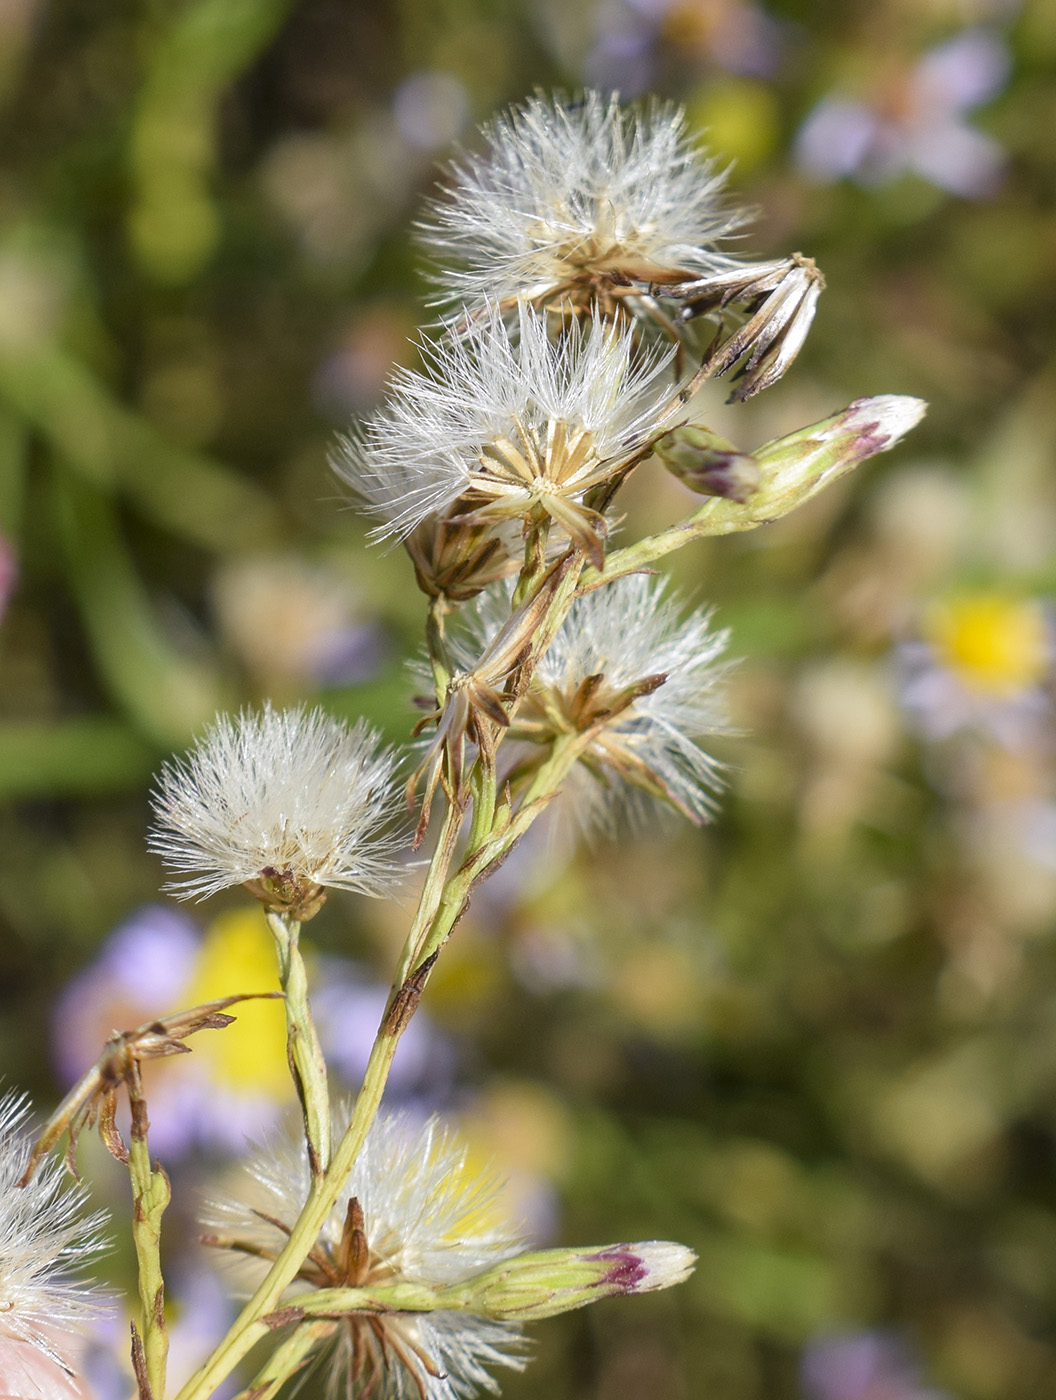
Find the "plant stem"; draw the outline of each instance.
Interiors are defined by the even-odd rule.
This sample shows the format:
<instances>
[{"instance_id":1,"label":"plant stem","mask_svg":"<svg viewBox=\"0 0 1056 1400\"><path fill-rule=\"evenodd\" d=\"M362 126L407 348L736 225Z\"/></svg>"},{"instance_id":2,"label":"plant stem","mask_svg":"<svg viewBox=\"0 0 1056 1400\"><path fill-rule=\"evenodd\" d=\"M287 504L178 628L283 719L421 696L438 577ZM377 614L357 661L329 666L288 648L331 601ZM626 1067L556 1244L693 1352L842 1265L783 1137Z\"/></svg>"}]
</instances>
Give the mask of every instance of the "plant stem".
<instances>
[{"instance_id":1,"label":"plant stem","mask_svg":"<svg viewBox=\"0 0 1056 1400\"><path fill-rule=\"evenodd\" d=\"M280 982L284 992L287 1030L287 1056L302 1108L311 1169L315 1177L325 1171L330 1159L330 1110L325 1060L314 1028L307 991L307 976L299 945L300 923L287 914L268 910L266 918L274 938L278 957Z\"/></svg>"},{"instance_id":2,"label":"plant stem","mask_svg":"<svg viewBox=\"0 0 1056 1400\"><path fill-rule=\"evenodd\" d=\"M205 1400L255 1344L271 1330L262 1319L278 1306L282 1293L293 1280L340 1195L379 1108L396 1047L419 1002L437 954L463 911L471 888L499 860L503 858L541 812L591 738L589 733L565 736L555 742L550 758L538 769L513 820L503 808L495 829L476 851L468 853L460 868L446 878L462 818L458 809L449 806L416 916L401 958L390 1001L373 1046L347 1131L334 1148L328 1171L312 1181L306 1203L281 1253L221 1344L180 1392L176 1400Z\"/></svg>"},{"instance_id":3,"label":"plant stem","mask_svg":"<svg viewBox=\"0 0 1056 1400\"><path fill-rule=\"evenodd\" d=\"M332 1334L339 1324L336 1320L322 1318L298 1326L275 1350L247 1388L239 1393L233 1400L270 1400L286 1382L305 1364L314 1348Z\"/></svg>"},{"instance_id":4,"label":"plant stem","mask_svg":"<svg viewBox=\"0 0 1056 1400\"><path fill-rule=\"evenodd\" d=\"M164 1400L166 1380L168 1341L164 1311L164 1286L160 1255L161 1218L172 1196L167 1175L161 1167L151 1165L148 1138L149 1123L146 1102L143 1096L138 1063L133 1059L127 1081L132 1114L128 1164L133 1198L133 1236L138 1268L138 1289L141 1306L141 1339L152 1400Z\"/></svg>"}]
</instances>

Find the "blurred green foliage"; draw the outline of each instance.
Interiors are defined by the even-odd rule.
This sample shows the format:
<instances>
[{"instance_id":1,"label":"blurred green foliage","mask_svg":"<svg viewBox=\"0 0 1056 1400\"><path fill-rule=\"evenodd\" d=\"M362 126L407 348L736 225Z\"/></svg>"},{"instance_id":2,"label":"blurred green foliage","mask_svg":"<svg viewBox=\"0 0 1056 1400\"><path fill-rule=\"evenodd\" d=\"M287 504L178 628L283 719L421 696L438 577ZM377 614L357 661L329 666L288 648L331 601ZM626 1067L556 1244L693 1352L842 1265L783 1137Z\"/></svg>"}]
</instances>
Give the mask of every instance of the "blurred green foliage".
<instances>
[{"instance_id":1,"label":"blurred green foliage","mask_svg":"<svg viewBox=\"0 0 1056 1400\"><path fill-rule=\"evenodd\" d=\"M920 634L929 599L974 586L1044 597L1056 589L1056 144L1056 14L1050 4L885 0L847 5L694 0L662 7L524 0L107 0L18 0L0 12L0 530L18 574L0 635L0 921L3 927L0 1041L7 1080L54 1099L45 1048L54 993L128 911L157 896L159 868L143 851L150 772L222 706L314 696L403 740L412 722L403 659L417 646L423 607L401 554L370 548L324 465L333 433L377 401L392 360L410 361L425 288L409 225L450 143L535 87L620 84L680 99L736 165L732 185L760 212L749 241L762 257L803 248L829 278L811 339L786 381L740 411L712 403L715 428L749 447L874 392L914 393L932 404L913 440L779 526L679 554L671 569L687 594L713 600L739 654L729 796L714 828L638 835L561 860L539 847L476 904L436 985L433 1013L468 1043L466 1078L489 1112L509 1113L509 1153L557 1183L568 1242L670 1236L697 1248L702 1262L686 1288L540 1326L537 1362L503 1387L510 1397L785 1400L802 1394L796 1359L810 1336L854 1325L897 1329L915 1341L934 1385L965 1400L1026 1400L1056 1387L1056 886L1050 822L1031 846L1000 814L1052 810L1054 735L1019 759L985 738L958 750L919 738L897 705L896 646ZM969 121L1005 151L1003 179L985 198L960 199L915 173L821 183L796 164L796 133L815 104L835 91L895 113L916 63L967 25L978 25L1011 56L1009 79ZM397 934L377 909L335 898L313 928L319 943L386 966ZM651 467L628 487L628 533L665 523L687 507L682 489ZM356 673L317 665L305 639L328 637L334 621L371 634L376 660Z\"/></svg>"}]
</instances>

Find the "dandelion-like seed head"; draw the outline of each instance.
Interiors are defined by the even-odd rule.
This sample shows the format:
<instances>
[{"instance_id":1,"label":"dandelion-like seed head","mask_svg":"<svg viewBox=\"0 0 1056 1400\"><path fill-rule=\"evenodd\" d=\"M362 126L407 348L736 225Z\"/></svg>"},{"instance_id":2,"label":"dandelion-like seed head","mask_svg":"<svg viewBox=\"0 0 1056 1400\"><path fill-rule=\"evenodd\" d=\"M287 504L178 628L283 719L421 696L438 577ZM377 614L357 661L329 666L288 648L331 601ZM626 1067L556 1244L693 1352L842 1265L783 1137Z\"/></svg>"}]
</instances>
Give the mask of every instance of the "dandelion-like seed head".
<instances>
[{"instance_id":1,"label":"dandelion-like seed head","mask_svg":"<svg viewBox=\"0 0 1056 1400\"><path fill-rule=\"evenodd\" d=\"M322 1288L387 1286L404 1283L432 1288L458 1284L515 1255L522 1246L518 1234L504 1222L497 1201L500 1184L493 1176L472 1173L464 1146L434 1119L417 1128L403 1116L380 1116L372 1125L350 1178L299 1275L304 1284ZM487 1368L498 1365L522 1369L520 1326L467 1312L438 1310L426 1313L351 1313L344 1317L330 1348L330 1393L344 1396L358 1380L364 1394L401 1400L468 1400L482 1389L498 1390ZM278 1255L309 1194L310 1172L301 1141L273 1141L248 1165L249 1181L244 1199L211 1203L207 1216L207 1241L266 1261ZM335 1138L348 1126L348 1106L334 1116Z\"/></svg>"},{"instance_id":2,"label":"dandelion-like seed head","mask_svg":"<svg viewBox=\"0 0 1056 1400\"><path fill-rule=\"evenodd\" d=\"M102 1215L83 1216L86 1194L79 1188L67 1188L60 1164L46 1163L24 1187L18 1184L30 1160L31 1146L24 1128L29 1108L26 1099L9 1093L0 1100L0 1340L28 1343L62 1366L61 1336L102 1313L105 1304L96 1289L78 1279L79 1272L101 1252ZM0 1370L11 1363L7 1349L3 1349Z\"/></svg>"},{"instance_id":3,"label":"dandelion-like seed head","mask_svg":"<svg viewBox=\"0 0 1056 1400\"><path fill-rule=\"evenodd\" d=\"M596 731L572 785L578 820L585 828L612 826L613 789L633 811L638 793L672 805L699 823L711 816L721 781L721 765L700 746L700 739L729 731L723 700L723 683L730 666L720 661L729 633L712 629L708 611L683 614L676 599L665 596L665 582L646 575L630 575L580 597L538 665L531 685L511 728L511 738L547 744L560 734ZM475 651L497 626L507 606L503 590L484 593L468 623L467 651Z\"/></svg>"},{"instance_id":4,"label":"dandelion-like seed head","mask_svg":"<svg viewBox=\"0 0 1056 1400\"><path fill-rule=\"evenodd\" d=\"M651 284L673 283L718 272L733 261L715 250L716 243L744 223L743 215L728 206L722 194L725 177L689 137L682 108L655 101L640 110L622 110L617 99L590 90L574 103L537 96L482 129L487 149L453 163L450 190L434 201L420 231L437 264L438 302L477 308L490 298L504 304L522 295L539 305L581 312L598 302L607 315L629 294L643 295Z\"/></svg>"},{"instance_id":5,"label":"dandelion-like seed head","mask_svg":"<svg viewBox=\"0 0 1056 1400\"><path fill-rule=\"evenodd\" d=\"M219 717L186 756L162 767L153 797L155 823L148 844L179 877L168 886L182 897L205 897L227 887L244 883L269 907L308 917L317 910L329 886L380 896L399 878L396 854L403 841L393 824L400 807L395 755L378 744L378 735L362 721L351 727L317 709L274 710L269 704L261 712Z\"/></svg>"},{"instance_id":6,"label":"dandelion-like seed head","mask_svg":"<svg viewBox=\"0 0 1056 1400\"><path fill-rule=\"evenodd\" d=\"M377 534L407 537L432 516L478 525L555 522L586 552L598 560L606 521L585 499L617 478L667 425L678 406L672 401L669 372L674 348L636 353L633 332L603 324L571 325L556 342L550 339L545 317L521 301L518 308L518 334L511 333L498 307L492 305L465 337L446 336L427 350L427 371L402 371L387 406L344 444L336 469L381 522Z\"/></svg>"}]
</instances>

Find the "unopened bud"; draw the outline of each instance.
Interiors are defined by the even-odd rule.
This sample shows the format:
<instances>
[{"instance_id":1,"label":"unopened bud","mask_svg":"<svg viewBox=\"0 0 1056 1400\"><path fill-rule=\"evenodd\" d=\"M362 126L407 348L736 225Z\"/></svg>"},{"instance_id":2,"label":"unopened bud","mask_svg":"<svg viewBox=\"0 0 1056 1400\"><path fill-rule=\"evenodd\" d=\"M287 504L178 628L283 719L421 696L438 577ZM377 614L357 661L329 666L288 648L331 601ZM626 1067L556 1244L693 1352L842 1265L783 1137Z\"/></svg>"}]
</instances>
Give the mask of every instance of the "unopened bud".
<instances>
[{"instance_id":1,"label":"unopened bud","mask_svg":"<svg viewBox=\"0 0 1056 1400\"><path fill-rule=\"evenodd\" d=\"M654 451L671 473L697 494L721 497L744 503L754 494L760 484L761 472L759 464L753 456L741 452L735 445L704 427L684 426L666 433L654 444Z\"/></svg>"},{"instance_id":2,"label":"unopened bud","mask_svg":"<svg viewBox=\"0 0 1056 1400\"><path fill-rule=\"evenodd\" d=\"M922 400L907 396L884 395L856 400L841 412L780 439L772 440L756 450L752 456L762 475L758 487L743 503L732 499L710 501L699 508L698 517L706 513L707 533L719 534L749 530L784 516L867 458L892 447L922 419L928 405Z\"/></svg>"},{"instance_id":3,"label":"unopened bud","mask_svg":"<svg viewBox=\"0 0 1056 1400\"><path fill-rule=\"evenodd\" d=\"M754 453L763 473L761 487L750 503L752 516L768 520L783 516L866 459L893 446L925 416L926 402L910 396L885 395L857 400L841 412L780 439L765 444Z\"/></svg>"},{"instance_id":4,"label":"unopened bud","mask_svg":"<svg viewBox=\"0 0 1056 1400\"><path fill-rule=\"evenodd\" d=\"M651 1241L575 1250L561 1249L533 1252L509 1259L452 1290L462 1308L498 1319L529 1321L569 1311L614 1295L643 1293L663 1289L684 1281L693 1270L697 1255L678 1243Z\"/></svg>"}]
</instances>

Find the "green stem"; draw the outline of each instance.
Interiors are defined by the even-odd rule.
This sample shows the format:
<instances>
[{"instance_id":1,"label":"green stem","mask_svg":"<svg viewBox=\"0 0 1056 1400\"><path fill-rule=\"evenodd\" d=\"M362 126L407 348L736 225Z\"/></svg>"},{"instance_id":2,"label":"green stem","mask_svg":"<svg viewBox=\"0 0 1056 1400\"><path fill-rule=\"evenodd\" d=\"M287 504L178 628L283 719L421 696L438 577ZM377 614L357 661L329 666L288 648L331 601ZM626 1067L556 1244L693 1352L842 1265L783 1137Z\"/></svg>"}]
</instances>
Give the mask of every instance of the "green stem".
<instances>
[{"instance_id":1,"label":"green stem","mask_svg":"<svg viewBox=\"0 0 1056 1400\"><path fill-rule=\"evenodd\" d=\"M278 1391L306 1362L317 1345L333 1334L339 1324L334 1320L322 1318L298 1326L274 1351L246 1389L240 1392L233 1400L270 1400Z\"/></svg>"},{"instance_id":2,"label":"green stem","mask_svg":"<svg viewBox=\"0 0 1056 1400\"><path fill-rule=\"evenodd\" d=\"M161 1219L172 1195L166 1172L159 1166L152 1167L149 1153L147 1105L141 1090L138 1062L133 1061L128 1085L132 1116L128 1163L133 1199L133 1237L138 1269L138 1289L141 1307L141 1336L152 1400L164 1400L166 1380L168 1344L164 1310L164 1284L160 1256Z\"/></svg>"},{"instance_id":3,"label":"green stem","mask_svg":"<svg viewBox=\"0 0 1056 1400\"><path fill-rule=\"evenodd\" d=\"M696 539L745 532L769 523L787 511L773 508L772 502L768 514L760 513L760 506L751 500L744 503L718 497L708 497L696 511L681 521L633 545L612 552L606 557L602 571L590 566L583 571L579 586L580 594L591 591L623 575L645 569L662 557Z\"/></svg>"},{"instance_id":4,"label":"green stem","mask_svg":"<svg viewBox=\"0 0 1056 1400\"><path fill-rule=\"evenodd\" d=\"M546 762L539 767L512 819L507 805L496 806L494 794L483 788L479 822L474 820L472 836L461 866L448 875L464 815L458 804L449 802L417 911L397 966L391 997L372 1049L348 1128L334 1150L326 1171L313 1179L305 1205L280 1254L220 1345L180 1392L176 1400L207 1400L246 1353L271 1330L263 1319L276 1310L283 1293L296 1276L341 1193L380 1106L391 1063L400 1038L415 1011L438 954L463 911L473 886L511 850L549 801L592 736L589 732L557 739ZM534 665L559 628L575 598L583 560L572 560L533 636L528 665Z\"/></svg>"},{"instance_id":5,"label":"green stem","mask_svg":"<svg viewBox=\"0 0 1056 1400\"><path fill-rule=\"evenodd\" d=\"M330 1159L330 1109L325 1060L315 1032L307 991L307 976L299 945L300 923L287 914L268 910L266 918L275 940L286 1015L288 1060L301 1103L312 1172L316 1177L325 1171Z\"/></svg>"},{"instance_id":6,"label":"green stem","mask_svg":"<svg viewBox=\"0 0 1056 1400\"><path fill-rule=\"evenodd\" d=\"M451 669L447 656L444 620L451 607L446 598L438 596L430 598L426 624L426 643L433 680L434 692L438 706L443 706L451 676Z\"/></svg>"}]
</instances>

